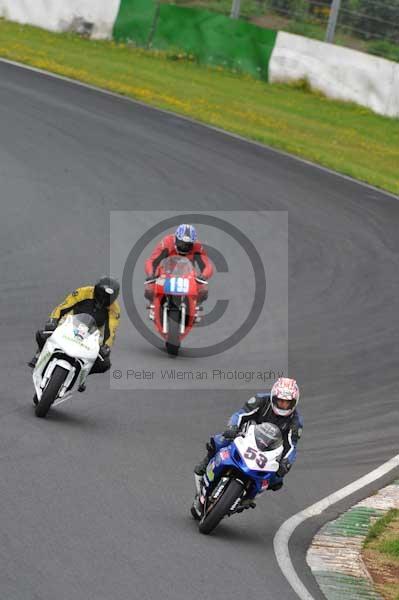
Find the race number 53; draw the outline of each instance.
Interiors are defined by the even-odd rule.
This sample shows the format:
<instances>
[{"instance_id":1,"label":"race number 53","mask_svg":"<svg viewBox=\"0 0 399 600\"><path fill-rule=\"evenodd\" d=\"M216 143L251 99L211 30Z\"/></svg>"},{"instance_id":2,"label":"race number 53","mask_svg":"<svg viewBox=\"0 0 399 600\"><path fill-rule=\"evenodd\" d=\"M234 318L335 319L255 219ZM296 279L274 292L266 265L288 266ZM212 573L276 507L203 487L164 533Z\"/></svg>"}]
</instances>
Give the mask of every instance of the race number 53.
<instances>
[{"instance_id":1,"label":"race number 53","mask_svg":"<svg viewBox=\"0 0 399 600\"><path fill-rule=\"evenodd\" d=\"M267 459L262 453L260 453L255 449L251 447L248 447L243 456L249 460L254 460L259 467L259 468L263 469L266 465Z\"/></svg>"}]
</instances>

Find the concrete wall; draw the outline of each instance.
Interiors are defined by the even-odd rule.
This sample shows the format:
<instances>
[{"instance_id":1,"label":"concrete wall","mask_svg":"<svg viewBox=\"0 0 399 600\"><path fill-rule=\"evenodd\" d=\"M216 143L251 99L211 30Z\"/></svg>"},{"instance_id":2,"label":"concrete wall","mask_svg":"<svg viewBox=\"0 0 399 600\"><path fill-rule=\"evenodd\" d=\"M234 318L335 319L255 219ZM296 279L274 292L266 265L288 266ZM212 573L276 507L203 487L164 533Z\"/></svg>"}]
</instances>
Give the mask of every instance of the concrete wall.
<instances>
[{"instance_id":1,"label":"concrete wall","mask_svg":"<svg viewBox=\"0 0 399 600\"><path fill-rule=\"evenodd\" d=\"M81 21L93 24L92 37L99 38L112 38L112 30L119 10L120 0L0 0L0 16L13 21L33 25L54 31L76 30Z\"/></svg>"},{"instance_id":2,"label":"concrete wall","mask_svg":"<svg viewBox=\"0 0 399 600\"><path fill-rule=\"evenodd\" d=\"M269 82L291 82L305 78L313 89L321 91L331 98L355 102L371 109L377 113L393 117L399 117L399 64L377 57L350 49L279 31L269 66Z\"/></svg>"}]
</instances>

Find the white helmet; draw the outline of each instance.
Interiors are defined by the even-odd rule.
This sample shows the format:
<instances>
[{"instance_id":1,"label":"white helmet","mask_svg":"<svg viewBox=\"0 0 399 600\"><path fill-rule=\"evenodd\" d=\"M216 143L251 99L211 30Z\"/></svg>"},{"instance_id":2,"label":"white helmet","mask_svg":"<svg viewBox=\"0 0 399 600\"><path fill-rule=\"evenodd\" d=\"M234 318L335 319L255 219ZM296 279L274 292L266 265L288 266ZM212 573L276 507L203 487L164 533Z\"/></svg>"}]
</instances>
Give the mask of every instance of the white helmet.
<instances>
[{"instance_id":1,"label":"white helmet","mask_svg":"<svg viewBox=\"0 0 399 600\"><path fill-rule=\"evenodd\" d=\"M277 380L273 386L270 395L270 401L273 412L279 416L287 417L293 413L298 403L300 395L299 388L296 381L294 379L281 377Z\"/></svg>"}]
</instances>

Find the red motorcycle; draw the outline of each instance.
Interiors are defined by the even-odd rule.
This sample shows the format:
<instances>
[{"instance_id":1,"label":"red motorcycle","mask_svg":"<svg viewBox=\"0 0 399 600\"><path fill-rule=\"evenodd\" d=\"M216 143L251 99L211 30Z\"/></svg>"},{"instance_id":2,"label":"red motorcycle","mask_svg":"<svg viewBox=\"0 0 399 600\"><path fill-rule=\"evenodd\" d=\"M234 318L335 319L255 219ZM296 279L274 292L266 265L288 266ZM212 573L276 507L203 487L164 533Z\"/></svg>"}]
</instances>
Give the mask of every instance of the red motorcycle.
<instances>
[{"instance_id":1,"label":"red motorcycle","mask_svg":"<svg viewBox=\"0 0 399 600\"><path fill-rule=\"evenodd\" d=\"M150 319L154 320L155 328L165 340L165 344L168 354L176 356L178 354L181 342L188 334L199 317L198 297L200 285L206 283L197 274L193 265L189 259L179 256L172 256L163 260L158 267L157 277L145 283L153 285L154 295L150 310Z\"/></svg>"}]
</instances>

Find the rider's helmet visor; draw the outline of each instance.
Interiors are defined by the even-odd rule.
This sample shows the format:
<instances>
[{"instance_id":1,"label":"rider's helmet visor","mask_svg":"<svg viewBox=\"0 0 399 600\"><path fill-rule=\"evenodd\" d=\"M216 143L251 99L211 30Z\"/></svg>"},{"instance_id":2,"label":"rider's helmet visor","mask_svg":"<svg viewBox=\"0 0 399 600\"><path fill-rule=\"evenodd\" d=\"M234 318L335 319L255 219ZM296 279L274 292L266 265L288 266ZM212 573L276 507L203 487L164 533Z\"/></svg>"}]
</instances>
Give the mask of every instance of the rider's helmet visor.
<instances>
[{"instance_id":1,"label":"rider's helmet visor","mask_svg":"<svg viewBox=\"0 0 399 600\"><path fill-rule=\"evenodd\" d=\"M273 400L276 407L283 410L289 410L293 408L296 404L296 400L295 399L289 400L283 398L275 397L274 396Z\"/></svg>"},{"instance_id":2,"label":"rider's helmet visor","mask_svg":"<svg viewBox=\"0 0 399 600\"><path fill-rule=\"evenodd\" d=\"M176 245L177 251L181 254L187 254L191 251L193 247L193 243L192 241L188 241L177 239L176 240Z\"/></svg>"}]
</instances>

